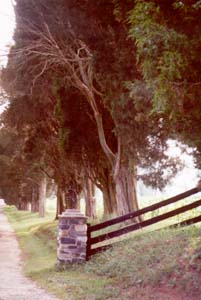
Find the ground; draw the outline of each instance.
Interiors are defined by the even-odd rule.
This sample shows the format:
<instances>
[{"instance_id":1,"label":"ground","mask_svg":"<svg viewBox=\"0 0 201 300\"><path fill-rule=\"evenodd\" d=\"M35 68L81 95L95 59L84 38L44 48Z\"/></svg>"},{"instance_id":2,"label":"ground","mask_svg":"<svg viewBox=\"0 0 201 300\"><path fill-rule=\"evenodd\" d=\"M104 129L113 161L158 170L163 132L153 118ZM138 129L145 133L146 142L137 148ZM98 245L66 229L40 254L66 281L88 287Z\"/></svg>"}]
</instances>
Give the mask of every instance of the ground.
<instances>
[{"instance_id":1,"label":"ground","mask_svg":"<svg viewBox=\"0 0 201 300\"><path fill-rule=\"evenodd\" d=\"M0 300L40 300L58 300L57 298L51 295L47 294L44 290L40 288L33 282L29 279L24 276L22 272L21 265L21 254L15 234L2 211L2 204L0 204Z\"/></svg>"},{"instance_id":2,"label":"ground","mask_svg":"<svg viewBox=\"0 0 201 300\"><path fill-rule=\"evenodd\" d=\"M193 297L195 296L186 295L186 293L182 291L172 287L159 286L154 288L150 286L146 286L148 287L140 288L132 288L127 291L126 299L124 294L123 296L122 294L122 300L124 299L131 300L200 300L201 298Z\"/></svg>"},{"instance_id":3,"label":"ground","mask_svg":"<svg viewBox=\"0 0 201 300\"><path fill-rule=\"evenodd\" d=\"M93 257L86 263L79 265L69 265L64 267L56 264L56 240L58 229L58 221L53 221L54 215L42 219L36 214L24 211L19 211L13 206L5 206L4 211L16 232L24 256L21 256L15 236L1 210L0 214L0 300L54 300L53 296L48 295L23 276L19 263L23 264L23 270L31 279L63 300L201 300L201 225L191 226L185 228L157 230L140 234L133 234L125 240L117 243L110 249Z\"/></svg>"}]
</instances>

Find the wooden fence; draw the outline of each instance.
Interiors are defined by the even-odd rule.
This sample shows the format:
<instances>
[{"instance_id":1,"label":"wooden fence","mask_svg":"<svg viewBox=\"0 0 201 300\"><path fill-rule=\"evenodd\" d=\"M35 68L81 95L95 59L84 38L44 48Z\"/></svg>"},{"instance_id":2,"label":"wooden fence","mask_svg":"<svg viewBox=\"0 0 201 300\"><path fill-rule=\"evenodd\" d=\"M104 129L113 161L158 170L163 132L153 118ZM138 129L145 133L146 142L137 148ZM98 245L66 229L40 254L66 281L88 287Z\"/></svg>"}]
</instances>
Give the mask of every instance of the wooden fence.
<instances>
[{"instance_id":1,"label":"wooden fence","mask_svg":"<svg viewBox=\"0 0 201 300\"><path fill-rule=\"evenodd\" d=\"M170 198L155 204L149 206L134 212L129 213L125 215L94 225L88 224L87 239L87 258L101 251L106 249L112 245L108 245L99 247L92 248L92 246L96 244L113 238L118 237L130 232L138 230L156 223L167 219L177 215L191 210L201 205L201 199L185 205L179 208L174 209L170 211L154 217L143 221L139 223L135 223L113 231L93 237L92 238L92 233L99 230L104 229L110 226L123 222L134 219L136 217L155 210L173 203L177 202L197 193L201 191L201 187L200 185L190 190ZM201 221L201 214L200 216L192 218L176 224L169 226L172 227L181 226L193 224Z\"/></svg>"}]
</instances>

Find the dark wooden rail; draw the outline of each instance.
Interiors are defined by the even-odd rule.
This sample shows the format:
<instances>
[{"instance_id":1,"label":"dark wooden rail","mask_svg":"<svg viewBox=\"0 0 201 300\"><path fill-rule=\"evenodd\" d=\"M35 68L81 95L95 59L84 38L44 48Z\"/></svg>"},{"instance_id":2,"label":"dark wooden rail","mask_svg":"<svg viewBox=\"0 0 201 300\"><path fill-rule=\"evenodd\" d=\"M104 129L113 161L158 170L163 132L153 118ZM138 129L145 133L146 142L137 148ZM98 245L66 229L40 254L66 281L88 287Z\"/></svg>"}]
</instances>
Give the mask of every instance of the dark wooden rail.
<instances>
[{"instance_id":1,"label":"dark wooden rail","mask_svg":"<svg viewBox=\"0 0 201 300\"><path fill-rule=\"evenodd\" d=\"M91 226L88 223L88 230L87 253L88 258L92 255L102 250L106 249L111 246L106 245L101 247L93 248L91 246L97 243L123 235L130 232L138 230L164 220L185 212L197 207L201 205L201 200L198 200L192 203L186 205L182 207L175 209L163 214L138 223L133 224L117 230L110 232L94 237L91 236L91 233L98 230L103 229L109 226L123 222L129 220L146 213L176 202L197 193L201 191L200 185L188 191L165 200L160 202L131 213L125 215L120 217ZM169 226L172 227L181 226L193 224L201 221L201 216L200 216Z\"/></svg>"},{"instance_id":2,"label":"dark wooden rail","mask_svg":"<svg viewBox=\"0 0 201 300\"><path fill-rule=\"evenodd\" d=\"M167 199L158 203L152 205L139 210L122 216L103 222L89 227L90 232L91 232L106 228L107 227L113 225L129 220L146 213L168 205L176 202L190 196L199 192L201 190L197 187L183 193Z\"/></svg>"},{"instance_id":3,"label":"dark wooden rail","mask_svg":"<svg viewBox=\"0 0 201 300\"><path fill-rule=\"evenodd\" d=\"M137 223L115 231L104 234L101 235L93 238L91 238L91 245L98 243L111 238L117 237L130 232L133 231L143 228L161 221L177 215L184 212L188 211L199 206L201 206L201 200L200 200L193 203L186 205L182 207L163 214L159 216Z\"/></svg>"},{"instance_id":4,"label":"dark wooden rail","mask_svg":"<svg viewBox=\"0 0 201 300\"><path fill-rule=\"evenodd\" d=\"M201 222L201 216L199 216L192 218L175 224L168 226L167 226L163 228L162 229L171 229L179 227L181 227L189 225L195 224L199 222ZM112 247L114 243L110 244L94 248L90 249L90 255L89 257L95 254L108 249ZM160 230L161 230L161 229L157 229ZM117 243L119 242L114 242Z\"/></svg>"}]
</instances>

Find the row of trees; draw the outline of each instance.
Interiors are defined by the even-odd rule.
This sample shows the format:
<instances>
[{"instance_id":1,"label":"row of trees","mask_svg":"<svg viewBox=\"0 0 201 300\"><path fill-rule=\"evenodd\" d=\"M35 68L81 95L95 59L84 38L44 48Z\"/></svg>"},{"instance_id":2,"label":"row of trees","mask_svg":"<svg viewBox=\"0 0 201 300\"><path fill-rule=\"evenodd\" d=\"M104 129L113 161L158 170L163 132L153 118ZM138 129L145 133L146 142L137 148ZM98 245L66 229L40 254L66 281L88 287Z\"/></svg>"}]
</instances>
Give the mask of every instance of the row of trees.
<instances>
[{"instance_id":1,"label":"row of trees","mask_svg":"<svg viewBox=\"0 0 201 300\"><path fill-rule=\"evenodd\" d=\"M200 44L199 21L199 1L136 1L100 0L94 1L72 0L17 0L15 7L16 18L15 43L10 52L7 67L2 71L1 82L9 100L9 105L2 118L3 124L0 140L2 145L1 164L6 172L2 172L1 187L3 197L8 201L14 203L21 203L23 198L32 199L33 203L44 194L45 178L57 185L58 214L67 207L77 207L80 193L84 191L87 204L87 214L94 215L93 198L94 185L103 192L105 213L120 215L138 209L136 183L139 178L147 185L163 188L180 167L178 161L167 156L166 152L168 138L177 138L194 146L199 159L200 147L199 131L200 123L200 97L199 50ZM10 151L5 150L6 138L10 146Z\"/></svg>"}]
</instances>

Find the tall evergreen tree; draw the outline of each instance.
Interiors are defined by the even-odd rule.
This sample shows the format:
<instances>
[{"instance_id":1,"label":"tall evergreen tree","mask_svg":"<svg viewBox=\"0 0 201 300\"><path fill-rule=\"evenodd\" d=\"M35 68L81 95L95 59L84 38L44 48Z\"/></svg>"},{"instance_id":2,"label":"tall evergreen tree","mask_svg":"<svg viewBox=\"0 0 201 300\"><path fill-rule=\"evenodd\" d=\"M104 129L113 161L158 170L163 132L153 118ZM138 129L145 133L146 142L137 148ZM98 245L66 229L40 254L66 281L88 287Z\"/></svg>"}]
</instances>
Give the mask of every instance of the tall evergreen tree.
<instances>
[{"instance_id":1,"label":"tall evergreen tree","mask_svg":"<svg viewBox=\"0 0 201 300\"><path fill-rule=\"evenodd\" d=\"M66 159L76 167L73 177L75 179L79 167L86 174L100 184L104 193L111 199L106 201L108 207L119 215L137 209L136 181L139 176L137 171L139 167L149 167L150 172L140 177L148 184L162 186L176 170L176 165L169 159L165 153L169 131L164 120L159 115L151 116L152 87L141 85L142 77L140 70L136 67L137 59L136 47L131 39L128 39L128 26L117 17L117 8L112 1L99 0L95 2L89 1L51 0L51 6L48 0L31 1L17 0L15 9L17 25L15 35L15 46L11 49L8 66L4 73L4 84L11 99L34 101L37 112L37 118L42 103L41 115L46 128L47 124L57 123L48 131L47 142L54 134L58 136L64 152L53 147L55 153L59 153L62 162ZM56 108L57 112L56 122L52 107ZM169 173L161 171L164 167L169 167ZM47 123L46 115L50 116L51 121ZM79 134L79 144L75 141ZM50 153L47 145L45 153ZM36 126L32 123L30 130ZM67 171L68 176L72 173Z\"/></svg>"}]
</instances>

